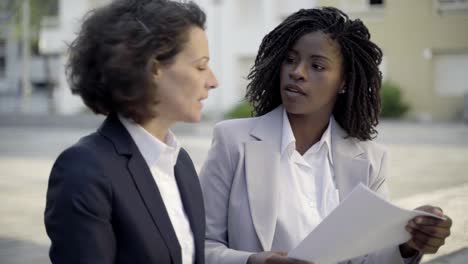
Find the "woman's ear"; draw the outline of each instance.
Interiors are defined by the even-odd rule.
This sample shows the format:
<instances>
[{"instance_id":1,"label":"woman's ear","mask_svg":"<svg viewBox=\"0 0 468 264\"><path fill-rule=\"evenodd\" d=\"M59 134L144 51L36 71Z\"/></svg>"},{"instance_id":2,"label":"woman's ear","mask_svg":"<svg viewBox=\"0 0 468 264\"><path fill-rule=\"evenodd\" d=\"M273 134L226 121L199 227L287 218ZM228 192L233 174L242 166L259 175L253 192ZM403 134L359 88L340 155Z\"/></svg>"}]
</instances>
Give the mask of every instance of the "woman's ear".
<instances>
[{"instance_id":1,"label":"woman's ear","mask_svg":"<svg viewBox=\"0 0 468 264\"><path fill-rule=\"evenodd\" d=\"M346 93L347 88L346 85L346 81L343 79L340 84L338 92L339 94L343 94Z\"/></svg>"},{"instance_id":2,"label":"woman's ear","mask_svg":"<svg viewBox=\"0 0 468 264\"><path fill-rule=\"evenodd\" d=\"M151 71L153 75L153 78L156 80L160 79L162 74L162 69L161 64L158 60L154 59L153 59L151 63Z\"/></svg>"}]
</instances>

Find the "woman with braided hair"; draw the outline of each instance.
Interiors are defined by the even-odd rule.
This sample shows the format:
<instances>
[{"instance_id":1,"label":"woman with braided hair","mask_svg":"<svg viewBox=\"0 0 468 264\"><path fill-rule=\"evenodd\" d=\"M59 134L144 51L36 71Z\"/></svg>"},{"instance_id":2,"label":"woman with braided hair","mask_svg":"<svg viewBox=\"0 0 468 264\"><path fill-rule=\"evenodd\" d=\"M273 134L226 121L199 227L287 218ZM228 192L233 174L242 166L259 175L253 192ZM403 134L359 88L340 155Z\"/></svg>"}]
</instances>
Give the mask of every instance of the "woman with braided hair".
<instances>
[{"instance_id":1,"label":"woman with braided hair","mask_svg":"<svg viewBox=\"0 0 468 264\"><path fill-rule=\"evenodd\" d=\"M370 33L362 21L349 19L347 15L335 8L318 8L299 11L291 15L272 31L264 37L249 76L246 99L253 105L255 117L221 122L215 126L212 147L200 174L201 182L204 193L207 221L206 256L207 263L305 263L287 257L286 253L298 245L340 202L354 188L361 182L383 197L387 198L386 170L387 156L383 148L371 141L375 137L380 107L379 91L381 86L381 74L378 67L382 58L382 50L370 40ZM419 262L422 254L436 252L449 234L451 220L447 216L445 221L421 217L411 220L406 229L413 235L411 240L399 246L388 248L346 261L346 263L390 264ZM443 216L442 210L427 205L421 209Z\"/></svg>"}]
</instances>

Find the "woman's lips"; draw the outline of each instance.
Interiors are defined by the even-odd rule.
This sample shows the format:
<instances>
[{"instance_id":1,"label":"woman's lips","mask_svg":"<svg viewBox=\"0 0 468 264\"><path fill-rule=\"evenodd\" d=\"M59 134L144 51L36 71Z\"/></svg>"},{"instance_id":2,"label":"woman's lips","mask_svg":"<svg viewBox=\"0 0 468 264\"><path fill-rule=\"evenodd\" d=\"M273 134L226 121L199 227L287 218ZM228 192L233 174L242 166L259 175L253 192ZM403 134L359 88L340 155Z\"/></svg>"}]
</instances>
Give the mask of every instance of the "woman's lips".
<instances>
[{"instance_id":1,"label":"woman's lips","mask_svg":"<svg viewBox=\"0 0 468 264\"><path fill-rule=\"evenodd\" d=\"M286 94L287 95L291 97L306 96L306 94L303 89L299 86L298 85L288 84L290 85L286 85L284 89Z\"/></svg>"}]
</instances>

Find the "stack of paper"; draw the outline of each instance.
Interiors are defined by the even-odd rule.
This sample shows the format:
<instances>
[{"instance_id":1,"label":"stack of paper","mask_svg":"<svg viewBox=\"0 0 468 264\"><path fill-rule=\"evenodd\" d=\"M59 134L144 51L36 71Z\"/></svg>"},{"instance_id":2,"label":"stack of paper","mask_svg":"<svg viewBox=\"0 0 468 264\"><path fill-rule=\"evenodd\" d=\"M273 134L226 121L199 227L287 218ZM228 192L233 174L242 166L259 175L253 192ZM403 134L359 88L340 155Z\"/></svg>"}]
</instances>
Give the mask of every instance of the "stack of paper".
<instances>
[{"instance_id":1,"label":"stack of paper","mask_svg":"<svg viewBox=\"0 0 468 264\"><path fill-rule=\"evenodd\" d=\"M396 246L405 242L411 238L409 233L405 229L408 221L417 216L424 215L439 218L438 216L428 213L420 211L412 211L399 208L381 198L361 183L348 196L344 201L321 222L299 245L289 253L290 257L298 259L312 261L318 264L336 263L345 260L364 255L387 247Z\"/></svg>"}]
</instances>

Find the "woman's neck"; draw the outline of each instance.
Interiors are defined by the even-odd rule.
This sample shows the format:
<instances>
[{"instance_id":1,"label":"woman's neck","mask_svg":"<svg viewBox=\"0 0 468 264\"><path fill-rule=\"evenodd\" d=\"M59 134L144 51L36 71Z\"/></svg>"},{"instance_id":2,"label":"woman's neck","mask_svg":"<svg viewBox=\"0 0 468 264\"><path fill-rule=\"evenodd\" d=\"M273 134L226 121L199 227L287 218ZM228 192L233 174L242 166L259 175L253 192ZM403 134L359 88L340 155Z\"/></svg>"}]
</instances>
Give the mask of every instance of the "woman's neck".
<instances>
[{"instance_id":1,"label":"woman's neck","mask_svg":"<svg viewBox=\"0 0 468 264\"><path fill-rule=\"evenodd\" d=\"M330 120L330 114L326 114L322 113L302 115L290 114L288 112L288 118L290 122L291 127L296 140L296 150L302 155L312 146L320 140L323 134L327 128Z\"/></svg>"},{"instance_id":2,"label":"woman's neck","mask_svg":"<svg viewBox=\"0 0 468 264\"><path fill-rule=\"evenodd\" d=\"M170 127L172 126L173 122L159 118L154 118L140 125L152 135L164 143Z\"/></svg>"}]
</instances>

